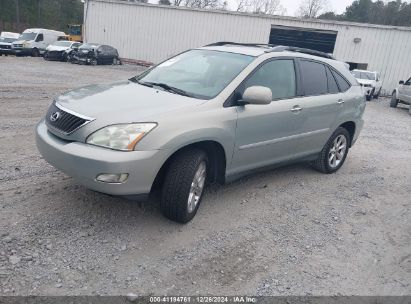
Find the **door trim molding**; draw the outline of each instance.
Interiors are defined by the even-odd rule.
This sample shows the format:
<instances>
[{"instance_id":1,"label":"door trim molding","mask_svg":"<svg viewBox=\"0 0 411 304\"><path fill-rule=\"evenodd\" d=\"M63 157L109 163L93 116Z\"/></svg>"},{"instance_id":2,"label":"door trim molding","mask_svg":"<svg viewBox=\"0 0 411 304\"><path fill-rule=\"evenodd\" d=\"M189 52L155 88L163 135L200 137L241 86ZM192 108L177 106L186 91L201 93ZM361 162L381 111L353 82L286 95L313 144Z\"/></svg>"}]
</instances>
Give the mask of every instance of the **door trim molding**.
<instances>
[{"instance_id":1,"label":"door trim molding","mask_svg":"<svg viewBox=\"0 0 411 304\"><path fill-rule=\"evenodd\" d=\"M322 129L299 134L279 138L266 141L259 142L240 146L238 150L243 150L273 144L286 141L310 136L328 132L331 129L327 128L326 129Z\"/></svg>"}]
</instances>

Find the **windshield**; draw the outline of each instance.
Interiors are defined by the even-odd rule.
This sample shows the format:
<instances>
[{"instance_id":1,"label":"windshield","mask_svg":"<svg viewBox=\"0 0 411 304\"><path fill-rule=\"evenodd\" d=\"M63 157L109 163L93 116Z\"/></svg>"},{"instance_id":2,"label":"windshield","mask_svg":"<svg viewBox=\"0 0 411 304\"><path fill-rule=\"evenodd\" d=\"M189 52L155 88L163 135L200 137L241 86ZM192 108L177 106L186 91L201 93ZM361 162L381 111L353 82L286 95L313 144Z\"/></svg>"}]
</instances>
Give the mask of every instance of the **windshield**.
<instances>
[{"instance_id":1,"label":"windshield","mask_svg":"<svg viewBox=\"0 0 411 304\"><path fill-rule=\"evenodd\" d=\"M25 33L24 33L18 38L21 40L25 40L29 41L34 40L37 35L37 33L29 32Z\"/></svg>"},{"instance_id":2,"label":"windshield","mask_svg":"<svg viewBox=\"0 0 411 304\"><path fill-rule=\"evenodd\" d=\"M353 74L355 78L359 79L370 80L375 80L375 74L370 72L363 72L357 71L353 71L352 74Z\"/></svg>"},{"instance_id":3,"label":"windshield","mask_svg":"<svg viewBox=\"0 0 411 304\"><path fill-rule=\"evenodd\" d=\"M54 46L69 47L70 47L71 43L70 41L58 41L52 44Z\"/></svg>"},{"instance_id":4,"label":"windshield","mask_svg":"<svg viewBox=\"0 0 411 304\"><path fill-rule=\"evenodd\" d=\"M87 43L82 45L81 44L80 49L86 49L90 50L93 49L97 49L98 47L98 45L96 44Z\"/></svg>"},{"instance_id":5,"label":"windshield","mask_svg":"<svg viewBox=\"0 0 411 304\"><path fill-rule=\"evenodd\" d=\"M171 87L184 92L189 96L202 99L210 99L216 97L254 58L253 56L224 52L208 50L191 50L169 59L150 70L135 78L140 83L162 84L163 87Z\"/></svg>"},{"instance_id":6,"label":"windshield","mask_svg":"<svg viewBox=\"0 0 411 304\"><path fill-rule=\"evenodd\" d=\"M0 42L11 43L17 39L11 38L0 37Z\"/></svg>"}]
</instances>

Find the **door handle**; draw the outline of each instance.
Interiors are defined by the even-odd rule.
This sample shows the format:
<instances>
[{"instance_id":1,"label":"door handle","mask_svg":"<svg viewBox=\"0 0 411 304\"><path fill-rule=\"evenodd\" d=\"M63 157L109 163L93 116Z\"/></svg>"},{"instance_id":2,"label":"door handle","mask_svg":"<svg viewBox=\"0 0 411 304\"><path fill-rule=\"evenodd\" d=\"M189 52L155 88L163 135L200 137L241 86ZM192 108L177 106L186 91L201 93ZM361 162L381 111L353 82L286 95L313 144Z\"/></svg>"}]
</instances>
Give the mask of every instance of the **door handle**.
<instances>
[{"instance_id":1,"label":"door handle","mask_svg":"<svg viewBox=\"0 0 411 304\"><path fill-rule=\"evenodd\" d=\"M344 104L345 101L343 99L339 99L337 102L337 104Z\"/></svg>"},{"instance_id":2,"label":"door handle","mask_svg":"<svg viewBox=\"0 0 411 304\"><path fill-rule=\"evenodd\" d=\"M291 109L291 112L296 113L300 112L302 109L300 106L296 105Z\"/></svg>"}]
</instances>

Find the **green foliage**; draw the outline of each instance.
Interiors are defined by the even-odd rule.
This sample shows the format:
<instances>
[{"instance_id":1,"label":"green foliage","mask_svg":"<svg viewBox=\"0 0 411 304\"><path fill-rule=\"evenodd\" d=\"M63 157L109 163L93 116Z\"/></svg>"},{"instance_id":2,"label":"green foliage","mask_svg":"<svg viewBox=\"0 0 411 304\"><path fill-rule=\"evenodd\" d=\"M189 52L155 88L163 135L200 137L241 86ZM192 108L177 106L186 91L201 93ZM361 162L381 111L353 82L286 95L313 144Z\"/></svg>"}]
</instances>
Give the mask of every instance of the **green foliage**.
<instances>
[{"instance_id":1,"label":"green foliage","mask_svg":"<svg viewBox=\"0 0 411 304\"><path fill-rule=\"evenodd\" d=\"M67 32L67 24L82 24L83 20L83 3L79 0L0 0L0 31L6 31L21 32L27 28L39 27Z\"/></svg>"},{"instance_id":2,"label":"green foliage","mask_svg":"<svg viewBox=\"0 0 411 304\"><path fill-rule=\"evenodd\" d=\"M338 20L355 22L399 26L411 26L411 4L401 0L386 2L379 0L375 2L368 0L357 0L347 7L345 13L337 15L332 12L328 12L323 14L318 17L319 19Z\"/></svg>"}]
</instances>

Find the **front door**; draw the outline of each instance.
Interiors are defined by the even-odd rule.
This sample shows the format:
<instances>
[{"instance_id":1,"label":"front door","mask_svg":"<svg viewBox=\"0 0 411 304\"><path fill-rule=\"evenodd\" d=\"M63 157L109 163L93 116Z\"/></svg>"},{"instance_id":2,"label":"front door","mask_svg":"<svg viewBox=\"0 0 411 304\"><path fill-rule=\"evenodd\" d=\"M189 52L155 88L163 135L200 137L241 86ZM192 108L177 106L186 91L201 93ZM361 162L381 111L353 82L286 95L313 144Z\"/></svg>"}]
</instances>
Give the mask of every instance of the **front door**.
<instances>
[{"instance_id":1,"label":"front door","mask_svg":"<svg viewBox=\"0 0 411 304\"><path fill-rule=\"evenodd\" d=\"M297 98L297 76L294 59L276 59L264 63L244 82L238 90L240 95L244 92L246 88L253 86L263 86L271 89L273 96L273 101L267 105L247 105L237 107L238 115L236 134L236 144L232 163L233 173L249 170L280 161L300 152L295 137L301 133L301 129L304 119L304 113L299 105L301 98Z\"/></svg>"}]
</instances>

